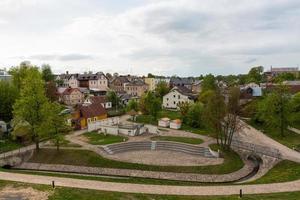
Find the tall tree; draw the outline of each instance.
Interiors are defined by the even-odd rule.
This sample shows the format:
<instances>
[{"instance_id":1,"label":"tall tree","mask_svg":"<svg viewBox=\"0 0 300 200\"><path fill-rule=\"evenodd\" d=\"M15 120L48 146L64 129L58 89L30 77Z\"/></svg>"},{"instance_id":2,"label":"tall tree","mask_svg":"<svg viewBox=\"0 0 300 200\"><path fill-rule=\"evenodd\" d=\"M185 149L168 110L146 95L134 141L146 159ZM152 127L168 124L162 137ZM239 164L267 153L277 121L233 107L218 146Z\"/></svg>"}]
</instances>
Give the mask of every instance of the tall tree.
<instances>
[{"instance_id":1,"label":"tall tree","mask_svg":"<svg viewBox=\"0 0 300 200\"><path fill-rule=\"evenodd\" d=\"M203 78L201 88L202 86L201 91L202 92L204 92L208 90L216 90L217 86L216 82L216 78L213 76L215 75L209 74L207 75Z\"/></svg>"},{"instance_id":2,"label":"tall tree","mask_svg":"<svg viewBox=\"0 0 300 200\"><path fill-rule=\"evenodd\" d=\"M108 91L106 96L108 100L108 101L112 102L112 106L114 107L118 107L120 104L120 99L115 91Z\"/></svg>"},{"instance_id":3,"label":"tall tree","mask_svg":"<svg viewBox=\"0 0 300 200\"><path fill-rule=\"evenodd\" d=\"M138 102L136 100L132 100L132 98L128 103L127 107L126 108L127 112L134 110L134 111L138 111L138 106L139 108Z\"/></svg>"},{"instance_id":4,"label":"tall tree","mask_svg":"<svg viewBox=\"0 0 300 200\"><path fill-rule=\"evenodd\" d=\"M12 76L12 81L15 87L20 91L22 86L22 83L24 79L27 74L28 71L32 69L30 68L36 68L36 69L38 68L33 66L28 62L23 62L19 65L21 66L12 67L9 71L9 75L10 73Z\"/></svg>"},{"instance_id":5,"label":"tall tree","mask_svg":"<svg viewBox=\"0 0 300 200\"><path fill-rule=\"evenodd\" d=\"M261 66L257 66L259 67L255 67L251 68L249 72L248 71L247 80L248 83L253 82L257 83L258 84L262 82L263 78L263 74L264 68Z\"/></svg>"},{"instance_id":6,"label":"tall tree","mask_svg":"<svg viewBox=\"0 0 300 200\"><path fill-rule=\"evenodd\" d=\"M167 83L163 81L160 81L157 85L155 89L155 93L156 95L157 96L161 98L163 98L163 96L167 94L170 90L170 89Z\"/></svg>"},{"instance_id":7,"label":"tall tree","mask_svg":"<svg viewBox=\"0 0 300 200\"><path fill-rule=\"evenodd\" d=\"M11 83L6 81L0 81L0 120L9 121L12 119L13 115L12 110L13 112L13 105L15 101L18 97L18 91L16 87Z\"/></svg>"},{"instance_id":8,"label":"tall tree","mask_svg":"<svg viewBox=\"0 0 300 200\"><path fill-rule=\"evenodd\" d=\"M284 137L286 128L290 125L290 120L291 109L290 102L291 96L289 90L289 88L285 85L280 84L282 85L279 85L261 101L258 105L258 112L257 114L259 119L264 122L267 126L272 127L278 129L281 135L282 137L283 135Z\"/></svg>"},{"instance_id":9,"label":"tall tree","mask_svg":"<svg viewBox=\"0 0 300 200\"><path fill-rule=\"evenodd\" d=\"M192 105L188 102L179 102L177 106L179 107L180 114L181 114L182 120L184 123L187 119L186 118L188 113L191 106Z\"/></svg>"},{"instance_id":10,"label":"tall tree","mask_svg":"<svg viewBox=\"0 0 300 200\"><path fill-rule=\"evenodd\" d=\"M56 84L54 81L50 81L46 83L45 89L45 93L48 98L51 102L57 101L58 99Z\"/></svg>"},{"instance_id":11,"label":"tall tree","mask_svg":"<svg viewBox=\"0 0 300 200\"><path fill-rule=\"evenodd\" d=\"M300 123L300 92L299 92L293 96L291 102L291 121L293 125L298 125L299 127Z\"/></svg>"},{"instance_id":12,"label":"tall tree","mask_svg":"<svg viewBox=\"0 0 300 200\"><path fill-rule=\"evenodd\" d=\"M159 111L161 110L161 100L157 97L155 96L153 92L146 92L141 98L139 104L140 111L144 114L148 115L149 114L155 118L156 120Z\"/></svg>"},{"instance_id":13,"label":"tall tree","mask_svg":"<svg viewBox=\"0 0 300 200\"><path fill-rule=\"evenodd\" d=\"M45 65L42 65L41 69L42 73L42 77L46 83L52 81L54 81L54 74L52 72L51 66L47 64L43 64Z\"/></svg>"},{"instance_id":14,"label":"tall tree","mask_svg":"<svg viewBox=\"0 0 300 200\"><path fill-rule=\"evenodd\" d=\"M43 108L47 102L47 99L45 95L44 86L44 82L40 73L37 68L29 68L26 73L26 74L22 83L20 98L16 100L16 102L14 105L14 117L15 121L26 121L30 125L31 131L31 137L33 141L34 141L36 145L36 149L39 150L40 137L45 133L41 125L45 119L46 114Z\"/></svg>"},{"instance_id":15,"label":"tall tree","mask_svg":"<svg viewBox=\"0 0 300 200\"><path fill-rule=\"evenodd\" d=\"M192 104L189 109L187 113L187 118L186 123L190 126L195 128L199 128L203 126L204 124L202 118L203 120L203 114L204 108L202 103L198 102L197 102L193 104Z\"/></svg>"}]
</instances>

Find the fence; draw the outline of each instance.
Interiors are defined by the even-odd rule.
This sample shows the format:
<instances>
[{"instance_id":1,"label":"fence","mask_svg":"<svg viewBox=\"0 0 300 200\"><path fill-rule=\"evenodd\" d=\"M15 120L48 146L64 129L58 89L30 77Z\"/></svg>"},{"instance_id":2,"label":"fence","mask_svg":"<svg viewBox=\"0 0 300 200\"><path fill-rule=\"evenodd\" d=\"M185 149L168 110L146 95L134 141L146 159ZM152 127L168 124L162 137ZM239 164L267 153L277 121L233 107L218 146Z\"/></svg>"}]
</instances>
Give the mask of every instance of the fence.
<instances>
[{"instance_id":1,"label":"fence","mask_svg":"<svg viewBox=\"0 0 300 200\"><path fill-rule=\"evenodd\" d=\"M280 159L282 155L281 154L278 149L255 144L234 139L235 140L232 140L231 146L240 149L242 149L253 152L255 154L259 154L268 156Z\"/></svg>"}]
</instances>

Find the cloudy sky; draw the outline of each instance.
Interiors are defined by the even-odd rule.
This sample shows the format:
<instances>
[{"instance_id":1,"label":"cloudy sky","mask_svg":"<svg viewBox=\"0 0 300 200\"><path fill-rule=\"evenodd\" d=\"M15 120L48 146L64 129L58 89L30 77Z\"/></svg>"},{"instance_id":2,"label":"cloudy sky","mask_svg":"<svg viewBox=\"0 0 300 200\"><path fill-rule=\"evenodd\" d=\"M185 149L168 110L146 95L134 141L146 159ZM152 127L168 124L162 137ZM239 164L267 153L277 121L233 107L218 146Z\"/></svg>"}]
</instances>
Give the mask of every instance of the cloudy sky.
<instances>
[{"instance_id":1,"label":"cloudy sky","mask_svg":"<svg viewBox=\"0 0 300 200\"><path fill-rule=\"evenodd\" d=\"M7 67L18 64L24 60L30 60L32 64L40 65L44 63L49 63L57 74L67 70L71 72L97 71L142 74L152 73L167 75L180 75L185 76L211 73L218 74L243 73L248 71L251 66L262 65L266 68L273 66L285 66L296 67L300 62L300 0L295 0L160 0L0 0L0 67Z\"/></svg>"}]
</instances>

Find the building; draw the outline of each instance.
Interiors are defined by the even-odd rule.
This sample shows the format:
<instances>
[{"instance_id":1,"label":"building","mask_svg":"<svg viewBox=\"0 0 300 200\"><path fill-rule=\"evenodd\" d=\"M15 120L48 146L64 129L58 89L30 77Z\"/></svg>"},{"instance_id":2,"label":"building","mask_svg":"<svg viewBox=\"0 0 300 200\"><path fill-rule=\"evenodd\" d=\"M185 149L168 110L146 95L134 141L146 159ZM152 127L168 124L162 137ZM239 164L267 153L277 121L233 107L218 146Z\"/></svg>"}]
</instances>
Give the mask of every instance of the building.
<instances>
[{"instance_id":1,"label":"building","mask_svg":"<svg viewBox=\"0 0 300 200\"><path fill-rule=\"evenodd\" d=\"M258 84L254 83L250 83L244 86L240 87L240 99L251 99L257 97L261 97L262 95L262 86L261 88Z\"/></svg>"},{"instance_id":2,"label":"building","mask_svg":"<svg viewBox=\"0 0 300 200\"><path fill-rule=\"evenodd\" d=\"M111 109L112 107L112 102L108 101L106 97L107 96L89 96L84 102L84 104L100 104L106 109Z\"/></svg>"},{"instance_id":3,"label":"building","mask_svg":"<svg viewBox=\"0 0 300 200\"><path fill-rule=\"evenodd\" d=\"M100 104L90 103L92 104L85 104L78 106L78 107L74 113L73 115L73 119L72 122L74 126L75 124L76 129L83 129L87 128L89 124L97 121L102 120L107 118L107 113L104 107Z\"/></svg>"},{"instance_id":4,"label":"building","mask_svg":"<svg viewBox=\"0 0 300 200\"><path fill-rule=\"evenodd\" d=\"M299 75L299 68L297 67L287 67L275 68L271 66L270 70L266 72L265 73L269 79L273 77L277 77L275 76L285 73L290 73L295 75L295 77L298 77Z\"/></svg>"},{"instance_id":5,"label":"building","mask_svg":"<svg viewBox=\"0 0 300 200\"><path fill-rule=\"evenodd\" d=\"M82 104L84 101L84 95L80 90L79 88L72 88L70 87L63 90L63 89L60 90L59 97L60 101L67 105L72 106L79 104Z\"/></svg>"},{"instance_id":6,"label":"building","mask_svg":"<svg viewBox=\"0 0 300 200\"><path fill-rule=\"evenodd\" d=\"M7 69L0 69L0 82L1 80L4 81L10 81L11 79L11 75L8 74L6 70Z\"/></svg>"},{"instance_id":7,"label":"building","mask_svg":"<svg viewBox=\"0 0 300 200\"><path fill-rule=\"evenodd\" d=\"M289 90L292 94L296 94L296 93L300 92L300 81L283 81L283 84L286 85L289 89ZM274 89L278 84L270 83L265 83L260 85L264 88L263 89L270 91Z\"/></svg>"},{"instance_id":8,"label":"building","mask_svg":"<svg viewBox=\"0 0 300 200\"><path fill-rule=\"evenodd\" d=\"M170 123L170 128L173 129L180 129L182 124L182 121L179 119L175 119L176 120L172 120Z\"/></svg>"},{"instance_id":9,"label":"building","mask_svg":"<svg viewBox=\"0 0 300 200\"><path fill-rule=\"evenodd\" d=\"M198 94L201 92L202 86L202 80L197 80L192 84L191 89L193 93Z\"/></svg>"},{"instance_id":10,"label":"building","mask_svg":"<svg viewBox=\"0 0 300 200\"><path fill-rule=\"evenodd\" d=\"M149 91L154 91L159 83L161 82L165 82L169 87L170 82L170 78L144 78L145 83L149 86Z\"/></svg>"},{"instance_id":11,"label":"building","mask_svg":"<svg viewBox=\"0 0 300 200\"><path fill-rule=\"evenodd\" d=\"M111 89L118 93L121 93L125 91L125 84L130 82L127 77L128 76L117 76L113 78L109 85L110 89Z\"/></svg>"},{"instance_id":12,"label":"building","mask_svg":"<svg viewBox=\"0 0 300 200\"><path fill-rule=\"evenodd\" d=\"M166 118L161 118L158 122L158 126L167 128L168 127L170 126L170 119L165 117Z\"/></svg>"},{"instance_id":13,"label":"building","mask_svg":"<svg viewBox=\"0 0 300 200\"><path fill-rule=\"evenodd\" d=\"M170 87L181 86L183 86L191 90L192 89L192 85L195 83L195 79L192 77L183 78L179 77L171 77L170 82Z\"/></svg>"},{"instance_id":14,"label":"building","mask_svg":"<svg viewBox=\"0 0 300 200\"><path fill-rule=\"evenodd\" d=\"M90 73L84 74L80 74L78 77L78 79L80 87L84 87L89 89L92 90L96 90L105 91L105 93L108 89L108 80L104 73L102 72L98 72L95 74Z\"/></svg>"},{"instance_id":15,"label":"building","mask_svg":"<svg viewBox=\"0 0 300 200\"><path fill-rule=\"evenodd\" d=\"M128 94L134 96L140 97L141 96L148 91L149 86L141 80L137 79L135 80L134 80L130 82L124 84L124 91Z\"/></svg>"},{"instance_id":16,"label":"building","mask_svg":"<svg viewBox=\"0 0 300 200\"><path fill-rule=\"evenodd\" d=\"M178 104L181 102L194 102L194 101L197 97L196 95L192 93L192 91L185 87L181 86L176 86L172 88L170 92L163 97L163 108L170 109L179 109Z\"/></svg>"}]
</instances>

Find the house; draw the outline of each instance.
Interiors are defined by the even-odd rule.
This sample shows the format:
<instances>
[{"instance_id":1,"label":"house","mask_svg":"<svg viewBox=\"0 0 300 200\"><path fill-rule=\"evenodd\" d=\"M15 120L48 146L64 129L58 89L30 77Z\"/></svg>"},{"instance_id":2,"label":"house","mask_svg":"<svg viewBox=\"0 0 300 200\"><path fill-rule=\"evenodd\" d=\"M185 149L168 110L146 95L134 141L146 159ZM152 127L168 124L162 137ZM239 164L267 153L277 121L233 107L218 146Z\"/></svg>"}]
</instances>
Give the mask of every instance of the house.
<instances>
[{"instance_id":1,"label":"house","mask_svg":"<svg viewBox=\"0 0 300 200\"><path fill-rule=\"evenodd\" d=\"M141 96L148 91L148 85L141 80L137 79L131 82L125 83L124 86L124 91L128 94L133 96L137 96L139 97Z\"/></svg>"},{"instance_id":2,"label":"house","mask_svg":"<svg viewBox=\"0 0 300 200\"><path fill-rule=\"evenodd\" d=\"M272 79L272 78L277 76L278 75L285 73L289 73L294 74L297 78L299 75L299 68L297 67L287 67L275 68L271 66L270 70L266 72L265 71L265 75L269 78L267 79Z\"/></svg>"},{"instance_id":3,"label":"house","mask_svg":"<svg viewBox=\"0 0 300 200\"><path fill-rule=\"evenodd\" d=\"M179 77L171 77L170 82L170 86L172 87L179 86L183 86L191 90L192 88L193 83L195 83L195 79L192 77L183 78Z\"/></svg>"},{"instance_id":4,"label":"house","mask_svg":"<svg viewBox=\"0 0 300 200\"><path fill-rule=\"evenodd\" d=\"M176 120L172 120L170 123L170 128L173 129L180 129L182 124L182 121L179 119L175 119Z\"/></svg>"},{"instance_id":5,"label":"house","mask_svg":"<svg viewBox=\"0 0 300 200\"><path fill-rule=\"evenodd\" d=\"M163 127L169 127L170 125L170 119L168 118L161 118L158 122L158 126Z\"/></svg>"},{"instance_id":6,"label":"house","mask_svg":"<svg viewBox=\"0 0 300 200\"><path fill-rule=\"evenodd\" d=\"M75 76L75 74L69 74L69 73L67 70L65 74L61 74L57 76L56 77L56 82L58 82L60 83L56 86L61 87L67 88L70 87L69 82L69 81L71 77L71 76Z\"/></svg>"},{"instance_id":7,"label":"house","mask_svg":"<svg viewBox=\"0 0 300 200\"><path fill-rule=\"evenodd\" d=\"M108 101L106 97L107 96L91 96L87 98L84 102L84 104L100 104L106 109L111 109L112 107L112 102Z\"/></svg>"},{"instance_id":8,"label":"house","mask_svg":"<svg viewBox=\"0 0 300 200\"><path fill-rule=\"evenodd\" d=\"M255 97L261 97L262 95L262 89L258 84L254 83L250 83L244 86L240 87L240 98L243 99L251 99Z\"/></svg>"},{"instance_id":9,"label":"house","mask_svg":"<svg viewBox=\"0 0 300 200\"><path fill-rule=\"evenodd\" d=\"M99 120L106 119L107 117L107 113L104 107L100 104L90 103L92 104L85 104L78 106L78 107L73 115L73 123L77 129L83 129L87 128L89 123L91 123L95 122Z\"/></svg>"},{"instance_id":10,"label":"house","mask_svg":"<svg viewBox=\"0 0 300 200\"><path fill-rule=\"evenodd\" d=\"M170 109L179 109L178 104L178 103L183 102L194 102L197 96L196 95L192 93L192 91L185 87L181 86L176 86L172 88L170 92L163 97L163 108Z\"/></svg>"},{"instance_id":11,"label":"house","mask_svg":"<svg viewBox=\"0 0 300 200\"><path fill-rule=\"evenodd\" d=\"M109 85L110 89L111 89L117 92L117 93L121 93L125 91L125 84L130 82L126 76L117 76L113 78Z\"/></svg>"},{"instance_id":12,"label":"house","mask_svg":"<svg viewBox=\"0 0 300 200\"><path fill-rule=\"evenodd\" d=\"M287 86L289 89L289 90L292 94L296 94L296 93L300 92L300 81L284 81L283 84ZM265 83L267 84L262 84L264 88L264 89L269 90L269 91L274 89L278 84L270 83Z\"/></svg>"},{"instance_id":13,"label":"house","mask_svg":"<svg viewBox=\"0 0 300 200\"><path fill-rule=\"evenodd\" d=\"M124 92L123 93L119 93L118 96L120 99L121 104L126 106L129 102L131 100L133 100L138 101L138 97L137 96L133 96Z\"/></svg>"},{"instance_id":14,"label":"house","mask_svg":"<svg viewBox=\"0 0 300 200\"><path fill-rule=\"evenodd\" d=\"M147 89L150 91L154 91L159 83L161 82L165 82L169 87L170 79L171 78L144 78L144 82L147 84L149 88Z\"/></svg>"},{"instance_id":15,"label":"house","mask_svg":"<svg viewBox=\"0 0 300 200\"><path fill-rule=\"evenodd\" d=\"M80 90L79 88L72 88L70 87L63 90L60 87L59 91L62 92L58 95L60 96L59 99L60 101L67 105L73 106L78 104L82 104L84 100L84 95Z\"/></svg>"},{"instance_id":16,"label":"house","mask_svg":"<svg viewBox=\"0 0 300 200\"><path fill-rule=\"evenodd\" d=\"M202 80L197 80L192 84L191 89L193 93L198 94L201 92L202 86Z\"/></svg>"}]
</instances>

